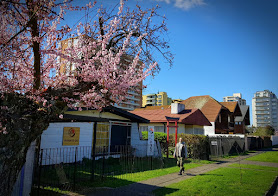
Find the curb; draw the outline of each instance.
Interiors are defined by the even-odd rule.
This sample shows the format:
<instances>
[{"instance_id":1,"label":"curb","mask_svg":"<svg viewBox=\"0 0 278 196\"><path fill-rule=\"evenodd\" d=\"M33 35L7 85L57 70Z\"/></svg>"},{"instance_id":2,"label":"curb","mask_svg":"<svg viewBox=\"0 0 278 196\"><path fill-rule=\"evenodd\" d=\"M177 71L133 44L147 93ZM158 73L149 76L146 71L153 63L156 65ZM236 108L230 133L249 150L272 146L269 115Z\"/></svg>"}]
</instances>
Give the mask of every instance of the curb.
<instances>
[{"instance_id":1,"label":"curb","mask_svg":"<svg viewBox=\"0 0 278 196\"><path fill-rule=\"evenodd\" d=\"M275 194L278 184L278 176L276 176L276 178L270 188L265 194L265 196L273 196Z\"/></svg>"}]
</instances>

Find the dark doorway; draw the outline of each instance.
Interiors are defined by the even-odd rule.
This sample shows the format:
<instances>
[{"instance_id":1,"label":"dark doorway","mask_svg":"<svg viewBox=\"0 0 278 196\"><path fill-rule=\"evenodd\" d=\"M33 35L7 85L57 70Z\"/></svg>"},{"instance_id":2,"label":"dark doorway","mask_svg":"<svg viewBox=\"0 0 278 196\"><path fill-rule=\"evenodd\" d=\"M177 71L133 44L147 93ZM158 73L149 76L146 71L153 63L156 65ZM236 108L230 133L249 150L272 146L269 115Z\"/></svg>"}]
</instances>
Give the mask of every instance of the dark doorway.
<instances>
[{"instance_id":1,"label":"dark doorway","mask_svg":"<svg viewBox=\"0 0 278 196\"><path fill-rule=\"evenodd\" d=\"M117 150L117 146L129 146L130 144L131 128L130 126L112 125L111 132L111 146L110 151L112 152L116 152Z\"/></svg>"}]
</instances>

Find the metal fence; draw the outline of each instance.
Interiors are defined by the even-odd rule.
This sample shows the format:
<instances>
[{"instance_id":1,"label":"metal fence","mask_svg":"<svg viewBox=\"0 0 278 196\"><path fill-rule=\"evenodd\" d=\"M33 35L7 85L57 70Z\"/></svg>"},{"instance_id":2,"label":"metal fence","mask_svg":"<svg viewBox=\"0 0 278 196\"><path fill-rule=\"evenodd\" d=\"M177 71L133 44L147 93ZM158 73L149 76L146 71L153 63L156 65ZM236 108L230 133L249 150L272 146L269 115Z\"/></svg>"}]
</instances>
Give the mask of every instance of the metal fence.
<instances>
[{"instance_id":1,"label":"metal fence","mask_svg":"<svg viewBox=\"0 0 278 196\"><path fill-rule=\"evenodd\" d=\"M227 156L228 155L239 154L245 151L245 140L244 138L236 137L223 137L219 136L221 137L209 137L210 152L210 156L213 157Z\"/></svg>"},{"instance_id":2,"label":"metal fence","mask_svg":"<svg viewBox=\"0 0 278 196\"><path fill-rule=\"evenodd\" d=\"M144 157L138 157L134 156L135 150L129 146L116 146L113 153L106 147L96 147L96 152L94 160L91 146L85 146L83 147L53 148L42 149L38 152L37 159L37 164L35 171L34 181L35 183L33 187L35 188L37 193L34 195L39 195L40 189L46 187L56 187L62 190L75 190L82 189L85 187L89 187L94 186L93 183L101 183L108 179L127 179L132 180L135 173L136 173L148 170L163 168L164 164L162 158Z\"/></svg>"}]
</instances>

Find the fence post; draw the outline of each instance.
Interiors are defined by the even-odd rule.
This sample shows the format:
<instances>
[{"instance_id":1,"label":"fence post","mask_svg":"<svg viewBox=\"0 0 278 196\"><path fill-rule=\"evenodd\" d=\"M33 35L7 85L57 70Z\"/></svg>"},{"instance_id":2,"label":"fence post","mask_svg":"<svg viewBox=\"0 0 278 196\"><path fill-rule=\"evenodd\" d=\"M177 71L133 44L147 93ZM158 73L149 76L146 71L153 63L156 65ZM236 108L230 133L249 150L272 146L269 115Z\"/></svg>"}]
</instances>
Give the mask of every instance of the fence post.
<instances>
[{"instance_id":1,"label":"fence post","mask_svg":"<svg viewBox=\"0 0 278 196\"><path fill-rule=\"evenodd\" d=\"M105 151L105 147L104 146L102 151L103 155L102 166L102 181L104 177L104 173L106 172L104 172L105 168L105 153L104 155Z\"/></svg>"},{"instance_id":2,"label":"fence post","mask_svg":"<svg viewBox=\"0 0 278 196\"><path fill-rule=\"evenodd\" d=\"M75 153L75 157L74 170L74 180L73 178L74 184L74 188L73 186L75 192L76 184L76 177L77 171L76 173L77 167L77 148L76 146Z\"/></svg>"},{"instance_id":3,"label":"fence post","mask_svg":"<svg viewBox=\"0 0 278 196\"><path fill-rule=\"evenodd\" d=\"M41 149L40 159L39 162L40 162L39 165L39 169L38 180L38 184L37 195L39 196L40 195L39 191L40 193L40 186L41 172L42 163L43 149Z\"/></svg>"},{"instance_id":4,"label":"fence post","mask_svg":"<svg viewBox=\"0 0 278 196\"><path fill-rule=\"evenodd\" d=\"M151 155L151 170L153 170L153 157Z\"/></svg>"},{"instance_id":5,"label":"fence post","mask_svg":"<svg viewBox=\"0 0 278 196\"><path fill-rule=\"evenodd\" d=\"M95 158L96 142L96 138L97 126L97 122L94 122L93 135L93 143L92 154L92 158L91 173L91 178L92 182L94 180L95 168Z\"/></svg>"}]
</instances>

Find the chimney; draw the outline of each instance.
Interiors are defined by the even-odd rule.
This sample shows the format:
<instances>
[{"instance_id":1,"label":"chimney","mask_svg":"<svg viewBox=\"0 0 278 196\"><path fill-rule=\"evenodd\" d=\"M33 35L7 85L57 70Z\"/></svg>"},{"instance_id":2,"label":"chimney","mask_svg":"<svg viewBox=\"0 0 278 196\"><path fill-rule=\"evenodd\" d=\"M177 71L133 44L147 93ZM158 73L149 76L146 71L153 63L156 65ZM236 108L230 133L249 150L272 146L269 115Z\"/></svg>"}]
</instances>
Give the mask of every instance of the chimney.
<instances>
[{"instance_id":1,"label":"chimney","mask_svg":"<svg viewBox=\"0 0 278 196\"><path fill-rule=\"evenodd\" d=\"M185 109L185 105L184 104L176 103L172 103L171 106L171 114L178 114Z\"/></svg>"}]
</instances>

